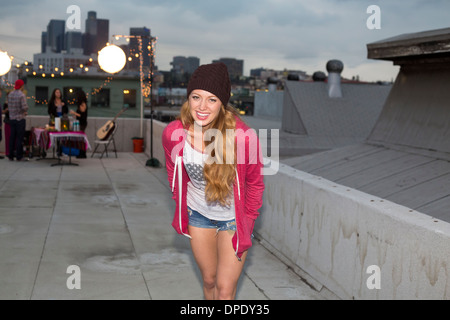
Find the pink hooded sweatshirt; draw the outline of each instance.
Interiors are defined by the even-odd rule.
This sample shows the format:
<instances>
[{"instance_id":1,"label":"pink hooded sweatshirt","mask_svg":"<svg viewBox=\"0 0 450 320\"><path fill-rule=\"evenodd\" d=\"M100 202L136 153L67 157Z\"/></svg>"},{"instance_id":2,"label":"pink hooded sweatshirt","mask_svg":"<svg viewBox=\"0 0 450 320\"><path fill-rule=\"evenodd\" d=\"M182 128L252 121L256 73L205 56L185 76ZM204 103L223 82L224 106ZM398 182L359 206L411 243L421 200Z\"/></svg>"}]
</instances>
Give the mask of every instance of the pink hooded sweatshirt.
<instances>
[{"instance_id":1,"label":"pink hooded sweatshirt","mask_svg":"<svg viewBox=\"0 0 450 320\"><path fill-rule=\"evenodd\" d=\"M235 206L235 216L237 227L237 231L232 239L232 245L239 260L243 253L252 246L251 238L255 221L259 214L258 210L262 205L262 198L264 189L262 155L258 138L254 130L248 127L244 122L237 118L236 123L237 162L236 171L236 178L233 186ZM177 232L190 238L188 231L188 224L189 220L187 210L187 185L190 180L183 163L183 150L187 133L180 120L175 120L167 125L163 132L162 139L162 143L165 151L166 165L169 183L171 182L173 197L176 203L176 208L173 220L172 225Z\"/></svg>"}]
</instances>

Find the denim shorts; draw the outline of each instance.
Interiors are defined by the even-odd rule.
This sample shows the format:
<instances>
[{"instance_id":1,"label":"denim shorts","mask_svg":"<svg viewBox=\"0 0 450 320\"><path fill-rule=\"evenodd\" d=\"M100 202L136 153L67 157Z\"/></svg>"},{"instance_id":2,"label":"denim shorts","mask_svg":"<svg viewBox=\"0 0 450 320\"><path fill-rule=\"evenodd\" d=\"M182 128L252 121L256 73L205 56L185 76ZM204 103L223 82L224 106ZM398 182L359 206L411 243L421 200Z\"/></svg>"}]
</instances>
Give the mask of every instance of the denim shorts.
<instances>
[{"instance_id":1,"label":"denim shorts","mask_svg":"<svg viewBox=\"0 0 450 320\"><path fill-rule=\"evenodd\" d=\"M213 220L208 218L204 216L198 212L188 207L187 211L189 216L189 225L200 228L204 228L217 229L217 231L236 231L236 224L235 219L224 221Z\"/></svg>"}]
</instances>

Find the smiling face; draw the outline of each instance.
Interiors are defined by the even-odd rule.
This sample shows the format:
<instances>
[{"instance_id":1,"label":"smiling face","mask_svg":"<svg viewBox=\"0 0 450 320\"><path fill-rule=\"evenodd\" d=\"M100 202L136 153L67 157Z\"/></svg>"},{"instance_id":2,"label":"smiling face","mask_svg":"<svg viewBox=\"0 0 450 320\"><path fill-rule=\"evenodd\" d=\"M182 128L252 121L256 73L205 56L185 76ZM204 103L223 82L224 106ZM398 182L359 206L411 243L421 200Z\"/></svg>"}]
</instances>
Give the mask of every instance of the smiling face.
<instances>
[{"instance_id":1,"label":"smiling face","mask_svg":"<svg viewBox=\"0 0 450 320\"><path fill-rule=\"evenodd\" d=\"M218 115L220 111L222 104L219 98L213 94L209 92L204 90L197 89L193 90L189 96L190 111L195 123L203 127L207 126L213 122L213 121Z\"/></svg>"}]
</instances>

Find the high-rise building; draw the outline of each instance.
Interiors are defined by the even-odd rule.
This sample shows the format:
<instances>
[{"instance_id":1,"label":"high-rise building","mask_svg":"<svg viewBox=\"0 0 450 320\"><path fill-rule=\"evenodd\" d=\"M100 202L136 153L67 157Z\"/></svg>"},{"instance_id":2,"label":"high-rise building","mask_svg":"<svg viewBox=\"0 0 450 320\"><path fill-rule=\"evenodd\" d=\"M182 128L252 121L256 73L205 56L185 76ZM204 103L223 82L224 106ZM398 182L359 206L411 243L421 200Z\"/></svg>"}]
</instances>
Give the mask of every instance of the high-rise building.
<instances>
[{"instance_id":1,"label":"high-rise building","mask_svg":"<svg viewBox=\"0 0 450 320\"><path fill-rule=\"evenodd\" d=\"M46 45L45 52L52 53L50 52L59 53L64 49L65 20L55 20L51 19L47 27L46 38Z\"/></svg>"},{"instance_id":2,"label":"high-rise building","mask_svg":"<svg viewBox=\"0 0 450 320\"><path fill-rule=\"evenodd\" d=\"M47 42L47 31L46 33L45 31L41 33L41 53L45 53L46 52Z\"/></svg>"},{"instance_id":3,"label":"high-rise building","mask_svg":"<svg viewBox=\"0 0 450 320\"><path fill-rule=\"evenodd\" d=\"M175 56L172 61L171 63L172 67L172 72L176 73L177 74L181 74L186 73L191 74L198 68L200 63L200 59L197 57L193 57Z\"/></svg>"},{"instance_id":4,"label":"high-rise building","mask_svg":"<svg viewBox=\"0 0 450 320\"><path fill-rule=\"evenodd\" d=\"M243 65L244 61L233 58L221 58L218 60L213 60L213 63L221 62L225 64L227 66L229 74L231 79L234 79L242 76L243 74Z\"/></svg>"},{"instance_id":5,"label":"high-rise building","mask_svg":"<svg viewBox=\"0 0 450 320\"><path fill-rule=\"evenodd\" d=\"M83 41L84 43L84 54L87 55L95 54L103 48L109 40L109 20L105 19L97 19L96 11L89 11L88 16L85 23L85 32Z\"/></svg>"},{"instance_id":6,"label":"high-rise building","mask_svg":"<svg viewBox=\"0 0 450 320\"><path fill-rule=\"evenodd\" d=\"M65 39L65 49L67 53L83 53L82 37L82 33L80 32L74 32L70 31L72 32L66 32Z\"/></svg>"},{"instance_id":7,"label":"high-rise building","mask_svg":"<svg viewBox=\"0 0 450 320\"><path fill-rule=\"evenodd\" d=\"M77 70L81 64L86 64L91 57L83 55L82 33L71 31L65 32L65 20L50 20L46 31L42 32L41 37L41 53L34 54L33 59L34 65L33 69L35 72L50 73L70 72L70 70Z\"/></svg>"},{"instance_id":8,"label":"high-rise building","mask_svg":"<svg viewBox=\"0 0 450 320\"><path fill-rule=\"evenodd\" d=\"M257 78L261 77L261 73L265 71L266 71L266 69L261 67L262 68L252 69L250 71L250 75L251 77L255 77Z\"/></svg>"},{"instance_id":9,"label":"high-rise building","mask_svg":"<svg viewBox=\"0 0 450 320\"><path fill-rule=\"evenodd\" d=\"M143 63L143 67L150 67L150 57L151 33L150 29L145 27L140 28L130 28L130 36L142 36L142 47ZM139 58L134 57L136 54L140 54L139 46L139 42L138 38L130 38L129 49L130 54L133 58L129 64L129 68L134 69L140 69L140 63Z\"/></svg>"}]
</instances>

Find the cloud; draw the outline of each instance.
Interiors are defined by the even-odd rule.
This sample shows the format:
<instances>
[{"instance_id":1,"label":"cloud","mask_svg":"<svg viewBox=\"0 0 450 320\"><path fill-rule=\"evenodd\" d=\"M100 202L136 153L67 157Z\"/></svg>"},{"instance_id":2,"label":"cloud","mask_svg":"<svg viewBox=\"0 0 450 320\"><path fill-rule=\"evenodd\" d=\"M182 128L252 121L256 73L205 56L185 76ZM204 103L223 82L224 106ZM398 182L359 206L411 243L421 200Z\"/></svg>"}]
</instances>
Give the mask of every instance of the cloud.
<instances>
[{"instance_id":1,"label":"cloud","mask_svg":"<svg viewBox=\"0 0 450 320\"><path fill-rule=\"evenodd\" d=\"M14 0L3 4L0 13L0 48L7 47L10 52L19 51L14 54L31 60L33 53L40 52L40 37L50 19L67 19L67 6L74 4L80 6L83 30L88 11L97 11L97 18L110 19L110 34L128 34L131 27L148 27L158 39L156 51L156 64L163 70L169 70L172 57L178 55L199 57L202 64L221 57L233 57L244 60L245 74L252 68L263 67L277 69L297 69L314 72L330 59L340 59L352 70L368 73L370 77L382 77L389 80L396 71L394 67L379 68L367 60L366 44L401 34L448 27L448 13L450 9L450 0L412 0L406 1L376 0L230 0L226 1L210 0L131 0L127 1L109 0L63 0L59 1L49 0L34 1ZM381 7L381 30L367 30L366 23L368 16L366 10L372 3ZM369 71L372 66L375 71Z\"/></svg>"}]
</instances>

